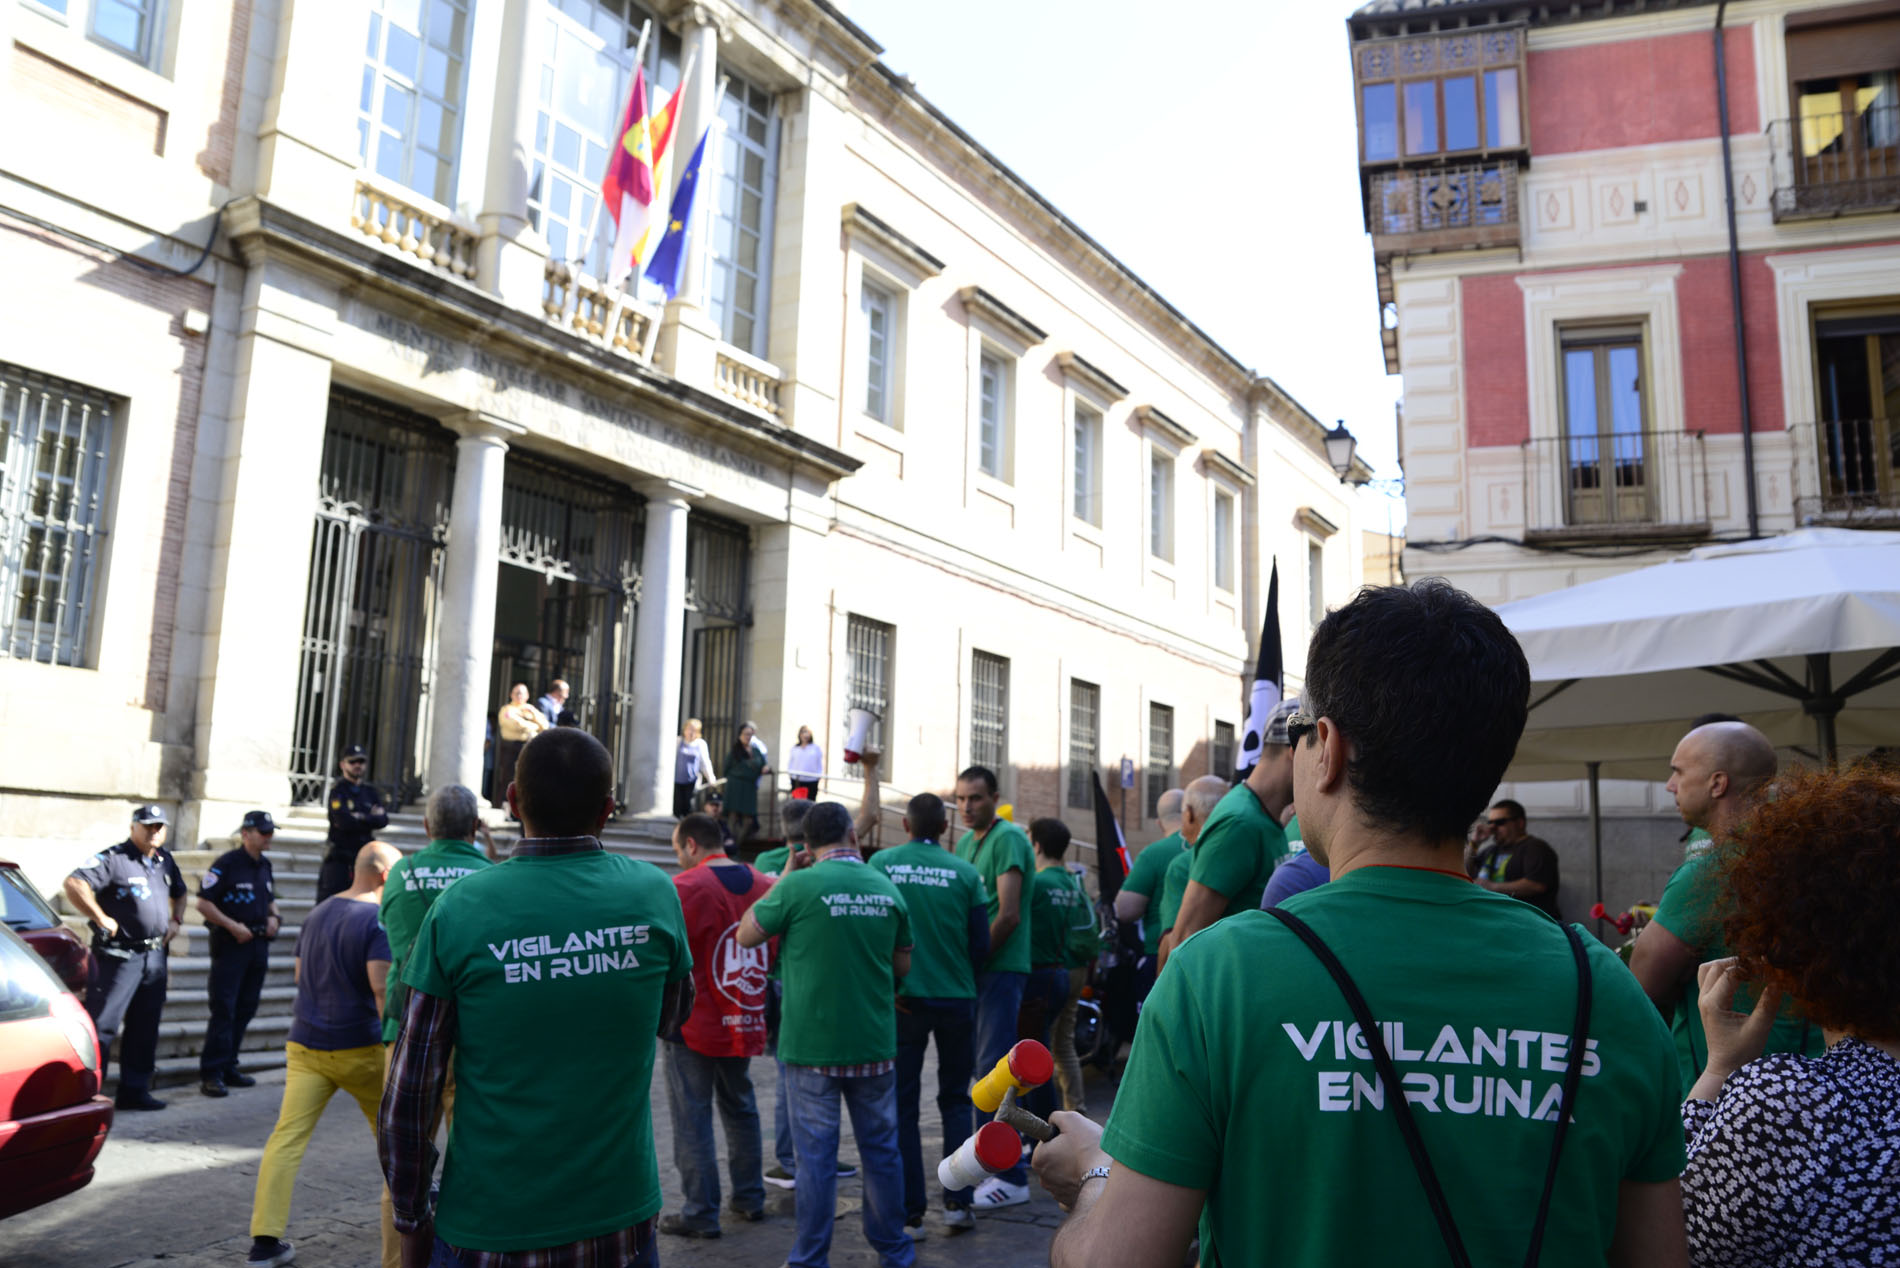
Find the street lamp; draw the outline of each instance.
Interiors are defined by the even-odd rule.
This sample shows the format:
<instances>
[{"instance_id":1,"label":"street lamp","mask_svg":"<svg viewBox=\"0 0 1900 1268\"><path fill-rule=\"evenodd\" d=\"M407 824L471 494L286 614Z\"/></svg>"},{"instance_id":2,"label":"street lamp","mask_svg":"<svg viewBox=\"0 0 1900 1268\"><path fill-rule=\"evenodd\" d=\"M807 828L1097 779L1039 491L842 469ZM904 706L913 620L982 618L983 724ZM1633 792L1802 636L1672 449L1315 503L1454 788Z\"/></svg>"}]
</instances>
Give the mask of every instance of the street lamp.
<instances>
[{"instance_id":1,"label":"street lamp","mask_svg":"<svg viewBox=\"0 0 1900 1268\"><path fill-rule=\"evenodd\" d=\"M1326 432L1323 438L1326 453L1331 467L1339 477L1342 484L1346 483L1352 467L1357 440L1340 419L1336 427Z\"/></svg>"}]
</instances>

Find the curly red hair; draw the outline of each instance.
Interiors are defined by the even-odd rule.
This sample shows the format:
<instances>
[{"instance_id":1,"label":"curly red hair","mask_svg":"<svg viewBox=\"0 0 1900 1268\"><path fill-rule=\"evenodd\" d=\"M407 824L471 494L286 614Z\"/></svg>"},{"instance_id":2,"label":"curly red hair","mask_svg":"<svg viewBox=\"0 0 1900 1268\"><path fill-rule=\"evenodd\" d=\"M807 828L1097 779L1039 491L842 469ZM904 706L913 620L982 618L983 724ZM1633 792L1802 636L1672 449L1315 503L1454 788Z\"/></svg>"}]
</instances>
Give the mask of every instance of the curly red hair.
<instances>
[{"instance_id":1,"label":"curly red hair","mask_svg":"<svg viewBox=\"0 0 1900 1268\"><path fill-rule=\"evenodd\" d=\"M1771 793L1736 834L1725 865L1736 905L1726 924L1727 941L1750 979L1779 986L1819 1025L1883 1041L1900 1037L1900 774L1865 767L1845 772L1798 772L1777 780Z\"/></svg>"}]
</instances>

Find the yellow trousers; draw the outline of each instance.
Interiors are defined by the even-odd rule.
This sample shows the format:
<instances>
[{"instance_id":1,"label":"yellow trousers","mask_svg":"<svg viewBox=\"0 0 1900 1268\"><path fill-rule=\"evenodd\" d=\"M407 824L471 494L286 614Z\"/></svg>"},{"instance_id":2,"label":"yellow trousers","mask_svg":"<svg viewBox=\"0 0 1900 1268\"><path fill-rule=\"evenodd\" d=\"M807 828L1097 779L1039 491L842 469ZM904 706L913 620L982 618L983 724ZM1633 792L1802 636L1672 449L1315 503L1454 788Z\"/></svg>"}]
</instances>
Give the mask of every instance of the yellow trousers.
<instances>
[{"instance_id":1,"label":"yellow trousers","mask_svg":"<svg viewBox=\"0 0 1900 1268\"><path fill-rule=\"evenodd\" d=\"M253 1237L281 1238L286 1230L293 1186L312 1133L330 1099L339 1089L351 1095L362 1110L374 1134L382 1090L384 1056L381 1044L338 1050L318 1050L291 1041L287 1046L287 1074L280 1114L260 1161L250 1232Z\"/></svg>"},{"instance_id":2,"label":"yellow trousers","mask_svg":"<svg viewBox=\"0 0 1900 1268\"><path fill-rule=\"evenodd\" d=\"M381 1191L381 1243L383 1268L401 1268L401 1239L393 1224L393 1202L386 1184ZM437 1130L452 1119L455 1090L454 1070L452 1062L444 1084L442 1103L436 1122ZM388 1047L388 1052L393 1053L393 1044ZM384 1074L387 1079L387 1057Z\"/></svg>"}]
</instances>

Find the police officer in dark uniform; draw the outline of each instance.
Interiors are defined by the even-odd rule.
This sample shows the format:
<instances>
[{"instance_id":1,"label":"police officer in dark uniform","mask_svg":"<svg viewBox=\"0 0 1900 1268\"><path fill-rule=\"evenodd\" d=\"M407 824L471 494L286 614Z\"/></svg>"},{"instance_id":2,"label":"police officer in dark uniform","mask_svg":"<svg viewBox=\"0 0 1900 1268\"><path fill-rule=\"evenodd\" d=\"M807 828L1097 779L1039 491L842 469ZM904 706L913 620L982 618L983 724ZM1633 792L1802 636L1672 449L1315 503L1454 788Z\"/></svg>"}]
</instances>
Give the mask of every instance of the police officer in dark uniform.
<instances>
[{"instance_id":1,"label":"police officer in dark uniform","mask_svg":"<svg viewBox=\"0 0 1900 1268\"><path fill-rule=\"evenodd\" d=\"M206 1096L226 1097L229 1087L253 1087L255 1079L239 1071L238 1060L247 1028L256 1012L268 968L268 947L282 924L274 896L272 863L265 855L276 829L270 813L256 809L245 814L239 833L241 845L221 855L204 875L196 904L210 930L209 1017L200 1056L201 1090Z\"/></svg>"},{"instance_id":2,"label":"police officer in dark uniform","mask_svg":"<svg viewBox=\"0 0 1900 1268\"><path fill-rule=\"evenodd\" d=\"M341 777L332 787L328 801L329 847L320 870L316 897L319 902L351 886L358 851L373 838L377 830L387 825L388 815L379 790L365 780L369 755L361 745L352 744L345 749L340 760Z\"/></svg>"},{"instance_id":3,"label":"police officer in dark uniform","mask_svg":"<svg viewBox=\"0 0 1900 1268\"><path fill-rule=\"evenodd\" d=\"M160 805L148 804L134 809L129 839L105 851L67 877L63 889L68 900L92 922L92 974L85 1003L98 1033L103 1081L115 1036L122 1034L117 1109L158 1111L166 1106L148 1091L156 1057L157 1035L168 982L167 943L182 925L187 887L170 853L162 847L169 820Z\"/></svg>"}]
</instances>

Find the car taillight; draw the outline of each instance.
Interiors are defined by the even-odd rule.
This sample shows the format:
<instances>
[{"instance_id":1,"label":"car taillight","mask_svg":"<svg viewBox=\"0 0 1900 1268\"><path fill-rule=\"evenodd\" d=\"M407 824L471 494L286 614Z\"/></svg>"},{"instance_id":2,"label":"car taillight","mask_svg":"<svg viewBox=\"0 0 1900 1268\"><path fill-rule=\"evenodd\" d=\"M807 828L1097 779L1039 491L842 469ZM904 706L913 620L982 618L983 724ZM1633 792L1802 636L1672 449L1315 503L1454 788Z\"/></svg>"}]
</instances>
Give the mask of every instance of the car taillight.
<instances>
[{"instance_id":1,"label":"car taillight","mask_svg":"<svg viewBox=\"0 0 1900 1268\"><path fill-rule=\"evenodd\" d=\"M99 1047L95 1028L88 1013L72 994L60 994L52 1001L52 1015L59 1024L65 1037L86 1070L92 1074L96 1083L99 1067Z\"/></svg>"}]
</instances>

